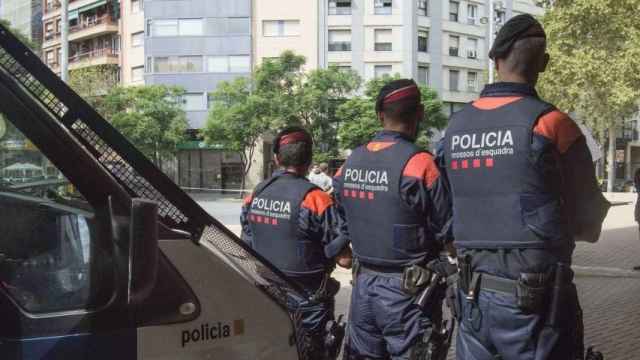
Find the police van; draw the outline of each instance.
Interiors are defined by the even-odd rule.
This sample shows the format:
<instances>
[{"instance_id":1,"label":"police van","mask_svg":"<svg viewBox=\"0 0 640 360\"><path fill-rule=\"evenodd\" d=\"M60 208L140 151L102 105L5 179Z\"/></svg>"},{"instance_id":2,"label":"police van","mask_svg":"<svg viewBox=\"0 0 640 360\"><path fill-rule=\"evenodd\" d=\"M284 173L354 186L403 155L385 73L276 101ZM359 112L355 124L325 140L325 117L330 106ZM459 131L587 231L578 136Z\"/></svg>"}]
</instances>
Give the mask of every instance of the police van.
<instances>
[{"instance_id":1,"label":"police van","mask_svg":"<svg viewBox=\"0 0 640 360\"><path fill-rule=\"evenodd\" d=\"M6 178L0 182L0 360L27 359L132 359L305 359L304 335L299 328L300 317L289 309L295 308L294 298L301 298L299 289L198 205L138 151L91 107L67 86L4 27L0 26L0 139L0 165L4 169L18 168L45 169L55 181L17 184ZM32 144L28 146L4 146L17 143Z\"/></svg>"}]
</instances>

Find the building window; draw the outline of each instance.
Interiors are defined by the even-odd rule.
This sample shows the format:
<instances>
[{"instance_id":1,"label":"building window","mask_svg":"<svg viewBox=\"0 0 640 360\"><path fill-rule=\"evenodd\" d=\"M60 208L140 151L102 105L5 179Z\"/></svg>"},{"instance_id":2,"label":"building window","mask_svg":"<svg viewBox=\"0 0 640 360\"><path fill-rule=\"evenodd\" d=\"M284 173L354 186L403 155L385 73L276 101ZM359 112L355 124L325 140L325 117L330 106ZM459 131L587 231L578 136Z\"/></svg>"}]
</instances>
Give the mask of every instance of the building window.
<instances>
[{"instance_id":1,"label":"building window","mask_svg":"<svg viewBox=\"0 0 640 360\"><path fill-rule=\"evenodd\" d=\"M229 18L225 21L226 25L226 34L244 34L248 35L251 34L251 22L249 18ZM221 29L220 33L224 34L225 32L224 28L224 24L225 23L221 24Z\"/></svg>"},{"instance_id":2,"label":"building window","mask_svg":"<svg viewBox=\"0 0 640 360\"><path fill-rule=\"evenodd\" d=\"M159 20L151 20L150 25L151 35L155 37L186 36L201 36L204 34L203 27L203 19L163 19Z\"/></svg>"},{"instance_id":3,"label":"building window","mask_svg":"<svg viewBox=\"0 0 640 360\"><path fill-rule=\"evenodd\" d=\"M142 0L131 0L131 9L133 14L136 14L141 12L142 10Z\"/></svg>"},{"instance_id":4,"label":"building window","mask_svg":"<svg viewBox=\"0 0 640 360\"><path fill-rule=\"evenodd\" d=\"M418 33L418 51L421 52L428 52L428 39L429 35L428 31L424 30L419 30Z\"/></svg>"},{"instance_id":5,"label":"building window","mask_svg":"<svg viewBox=\"0 0 640 360\"><path fill-rule=\"evenodd\" d=\"M383 77L385 75L391 75L392 71L392 65L375 65L374 68L374 77L377 78Z\"/></svg>"},{"instance_id":6,"label":"building window","mask_svg":"<svg viewBox=\"0 0 640 360\"><path fill-rule=\"evenodd\" d=\"M154 73L182 73L203 72L202 56L172 56L170 57L156 57L154 60Z\"/></svg>"},{"instance_id":7,"label":"building window","mask_svg":"<svg viewBox=\"0 0 640 360\"><path fill-rule=\"evenodd\" d=\"M264 20L263 23L263 36L268 37L275 37L296 36L300 35L300 20Z\"/></svg>"},{"instance_id":8,"label":"building window","mask_svg":"<svg viewBox=\"0 0 640 360\"><path fill-rule=\"evenodd\" d=\"M457 70L449 70L449 90L452 91L459 91L459 71Z\"/></svg>"},{"instance_id":9,"label":"building window","mask_svg":"<svg viewBox=\"0 0 640 360\"><path fill-rule=\"evenodd\" d=\"M468 40L467 38L467 57L471 59L477 59L478 55L478 40L473 38L469 38Z\"/></svg>"},{"instance_id":10,"label":"building window","mask_svg":"<svg viewBox=\"0 0 640 360\"><path fill-rule=\"evenodd\" d=\"M250 56L229 56L229 72L234 73L247 73L251 72L251 65Z\"/></svg>"},{"instance_id":11,"label":"building window","mask_svg":"<svg viewBox=\"0 0 640 360\"><path fill-rule=\"evenodd\" d=\"M225 73L229 72L229 62L227 56L209 56L207 59L207 71L213 73Z\"/></svg>"},{"instance_id":12,"label":"building window","mask_svg":"<svg viewBox=\"0 0 640 360\"><path fill-rule=\"evenodd\" d=\"M460 37L458 36L450 35L449 38L449 55L452 56L459 56L459 49Z\"/></svg>"},{"instance_id":13,"label":"building window","mask_svg":"<svg viewBox=\"0 0 640 360\"><path fill-rule=\"evenodd\" d=\"M449 20L454 22L458 22L459 6L459 2L454 1L450 1L449 4Z\"/></svg>"},{"instance_id":14,"label":"building window","mask_svg":"<svg viewBox=\"0 0 640 360\"><path fill-rule=\"evenodd\" d=\"M423 16L428 16L428 0L418 0L417 3L417 5L418 15Z\"/></svg>"},{"instance_id":15,"label":"building window","mask_svg":"<svg viewBox=\"0 0 640 360\"><path fill-rule=\"evenodd\" d=\"M54 50L50 50L45 52L45 61L48 66L57 66L55 57L55 53Z\"/></svg>"},{"instance_id":16,"label":"building window","mask_svg":"<svg viewBox=\"0 0 640 360\"><path fill-rule=\"evenodd\" d=\"M177 36L178 32L178 21L174 19L172 20L151 20L151 32L152 36L162 37L165 36Z\"/></svg>"},{"instance_id":17,"label":"building window","mask_svg":"<svg viewBox=\"0 0 640 360\"><path fill-rule=\"evenodd\" d=\"M131 70L131 78L132 82L136 82L143 81L144 77L144 66L136 66L138 67L133 67Z\"/></svg>"},{"instance_id":18,"label":"building window","mask_svg":"<svg viewBox=\"0 0 640 360\"><path fill-rule=\"evenodd\" d=\"M477 5L473 4L468 4L467 9L467 20L468 24L473 25L475 25L477 21L478 7Z\"/></svg>"},{"instance_id":19,"label":"building window","mask_svg":"<svg viewBox=\"0 0 640 360\"><path fill-rule=\"evenodd\" d=\"M329 68L334 68L342 72L349 72L352 70L352 66L350 64L342 63L329 63Z\"/></svg>"},{"instance_id":20,"label":"building window","mask_svg":"<svg viewBox=\"0 0 640 360\"><path fill-rule=\"evenodd\" d=\"M374 48L375 51L392 51L392 29L375 29L374 32L375 43Z\"/></svg>"},{"instance_id":21,"label":"building window","mask_svg":"<svg viewBox=\"0 0 640 360\"><path fill-rule=\"evenodd\" d=\"M471 92L477 92L478 73L476 72L468 72L467 77L468 87L468 91Z\"/></svg>"},{"instance_id":22,"label":"building window","mask_svg":"<svg viewBox=\"0 0 640 360\"><path fill-rule=\"evenodd\" d=\"M245 55L243 56L211 56L207 57L207 71L213 73L246 73L251 72L251 65L250 56Z\"/></svg>"},{"instance_id":23,"label":"building window","mask_svg":"<svg viewBox=\"0 0 640 360\"><path fill-rule=\"evenodd\" d=\"M179 36L200 36L204 35L203 23L203 19L180 19L178 22L178 28Z\"/></svg>"},{"instance_id":24,"label":"building window","mask_svg":"<svg viewBox=\"0 0 640 360\"><path fill-rule=\"evenodd\" d=\"M351 51L351 30L329 30L328 35L328 51Z\"/></svg>"},{"instance_id":25,"label":"building window","mask_svg":"<svg viewBox=\"0 0 640 360\"><path fill-rule=\"evenodd\" d=\"M144 42L144 32L136 32L138 33L133 33L131 36L131 43L132 47L138 47L143 46Z\"/></svg>"},{"instance_id":26,"label":"building window","mask_svg":"<svg viewBox=\"0 0 640 360\"><path fill-rule=\"evenodd\" d=\"M200 111L207 110L207 101L203 93L187 93L182 96L183 109L186 111Z\"/></svg>"},{"instance_id":27,"label":"building window","mask_svg":"<svg viewBox=\"0 0 640 360\"><path fill-rule=\"evenodd\" d=\"M351 10L352 2L351 0L329 0L329 15L349 15L351 14Z\"/></svg>"},{"instance_id":28,"label":"building window","mask_svg":"<svg viewBox=\"0 0 640 360\"><path fill-rule=\"evenodd\" d=\"M419 64L418 67L418 75L417 73L418 79L418 83L421 85L428 85L429 83L429 69L428 65L424 64Z\"/></svg>"},{"instance_id":29,"label":"building window","mask_svg":"<svg viewBox=\"0 0 640 360\"><path fill-rule=\"evenodd\" d=\"M378 15L388 15L392 14L392 0L374 0L374 13Z\"/></svg>"}]
</instances>

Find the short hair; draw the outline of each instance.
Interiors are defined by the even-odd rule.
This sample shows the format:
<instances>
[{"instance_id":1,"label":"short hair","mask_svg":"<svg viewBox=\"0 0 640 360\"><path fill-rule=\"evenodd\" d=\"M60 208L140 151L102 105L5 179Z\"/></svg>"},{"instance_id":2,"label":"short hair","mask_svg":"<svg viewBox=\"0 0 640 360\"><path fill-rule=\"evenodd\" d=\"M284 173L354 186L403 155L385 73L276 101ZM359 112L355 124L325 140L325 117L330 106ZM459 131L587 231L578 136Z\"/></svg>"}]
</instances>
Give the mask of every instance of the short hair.
<instances>
[{"instance_id":1,"label":"short hair","mask_svg":"<svg viewBox=\"0 0 640 360\"><path fill-rule=\"evenodd\" d=\"M546 39L542 37L528 37L516 41L507 56L503 58L503 66L505 66L508 71L522 75L530 75L534 73L539 69L535 68L540 60L540 57L544 55L546 50Z\"/></svg>"},{"instance_id":2,"label":"short hair","mask_svg":"<svg viewBox=\"0 0 640 360\"><path fill-rule=\"evenodd\" d=\"M288 127L279 132L274 141L274 151L281 166L308 166L312 163L313 145L312 139L309 133L304 129L300 127ZM283 142L287 135L294 134L295 133L301 134L294 142Z\"/></svg>"}]
</instances>

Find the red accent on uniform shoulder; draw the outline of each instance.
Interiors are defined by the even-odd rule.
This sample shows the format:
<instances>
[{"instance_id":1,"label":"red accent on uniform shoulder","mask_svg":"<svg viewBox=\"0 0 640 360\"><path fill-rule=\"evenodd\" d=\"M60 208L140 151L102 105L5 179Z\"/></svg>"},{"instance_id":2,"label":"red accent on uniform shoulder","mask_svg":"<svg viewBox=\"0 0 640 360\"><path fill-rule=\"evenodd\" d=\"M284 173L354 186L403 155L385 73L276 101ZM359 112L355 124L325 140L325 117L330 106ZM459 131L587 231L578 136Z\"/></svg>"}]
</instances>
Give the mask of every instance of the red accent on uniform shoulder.
<instances>
[{"instance_id":1,"label":"red accent on uniform shoulder","mask_svg":"<svg viewBox=\"0 0 640 360\"><path fill-rule=\"evenodd\" d=\"M519 100L523 98L522 96L509 96L507 97L483 97L473 102L473 106L479 109L484 110L492 110L501 107Z\"/></svg>"},{"instance_id":2,"label":"red accent on uniform shoulder","mask_svg":"<svg viewBox=\"0 0 640 360\"><path fill-rule=\"evenodd\" d=\"M555 110L546 114L540 118L537 124L534 128L535 133L545 137L555 144L560 153L565 153L577 140L583 136L582 132L576 123L566 114L558 110Z\"/></svg>"},{"instance_id":3,"label":"red accent on uniform shoulder","mask_svg":"<svg viewBox=\"0 0 640 360\"><path fill-rule=\"evenodd\" d=\"M367 150L374 152L380 151L388 148L394 145L396 143L394 142L371 142L367 144Z\"/></svg>"},{"instance_id":4,"label":"red accent on uniform shoulder","mask_svg":"<svg viewBox=\"0 0 640 360\"><path fill-rule=\"evenodd\" d=\"M243 205L246 205L244 206L251 204L251 203L253 199L253 194L249 194L251 195L246 196L243 201Z\"/></svg>"},{"instance_id":5,"label":"red accent on uniform shoulder","mask_svg":"<svg viewBox=\"0 0 640 360\"><path fill-rule=\"evenodd\" d=\"M342 173L344 165L342 165L336 172L334 175L334 177L338 177L342 175Z\"/></svg>"},{"instance_id":6,"label":"red accent on uniform shoulder","mask_svg":"<svg viewBox=\"0 0 640 360\"><path fill-rule=\"evenodd\" d=\"M406 165L403 171L403 176L412 177L423 179L424 183L430 188L436 180L440 177L440 172L435 163L432 155L428 153L418 153L411 158Z\"/></svg>"},{"instance_id":7,"label":"red accent on uniform shoulder","mask_svg":"<svg viewBox=\"0 0 640 360\"><path fill-rule=\"evenodd\" d=\"M333 205L333 200L328 194L318 188L309 192L306 196L301 206L308 209L317 215L323 214L327 208Z\"/></svg>"}]
</instances>

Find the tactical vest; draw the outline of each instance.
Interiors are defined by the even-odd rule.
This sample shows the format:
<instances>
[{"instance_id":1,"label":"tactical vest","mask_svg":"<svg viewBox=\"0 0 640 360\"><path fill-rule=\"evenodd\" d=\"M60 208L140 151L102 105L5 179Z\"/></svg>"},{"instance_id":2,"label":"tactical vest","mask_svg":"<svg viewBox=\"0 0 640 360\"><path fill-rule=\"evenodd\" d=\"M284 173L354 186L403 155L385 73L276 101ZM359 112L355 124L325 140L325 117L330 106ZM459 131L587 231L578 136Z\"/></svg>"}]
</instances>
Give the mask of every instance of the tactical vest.
<instances>
[{"instance_id":1,"label":"tactical vest","mask_svg":"<svg viewBox=\"0 0 640 360\"><path fill-rule=\"evenodd\" d=\"M533 130L539 118L553 109L552 105L533 97L525 98L492 110L482 110L470 105L465 106L462 110L452 115L444 140L444 150L448 176L451 186L454 209L454 227L455 246L462 248L545 248L559 245L567 239L567 228L562 208L560 192L561 177L554 144L542 137L534 134Z\"/></svg>"},{"instance_id":2,"label":"tactical vest","mask_svg":"<svg viewBox=\"0 0 640 360\"><path fill-rule=\"evenodd\" d=\"M289 173L284 173L259 184L254 193L248 214L250 225L253 235L253 245L254 249L284 273L290 275L304 275L325 271L327 262L322 245L317 239L308 239L306 234L299 230L299 220L301 205L308 193L317 187L305 179Z\"/></svg>"},{"instance_id":3,"label":"tactical vest","mask_svg":"<svg viewBox=\"0 0 640 360\"><path fill-rule=\"evenodd\" d=\"M403 139L392 146L372 153L364 146L355 149L343 166L341 177L343 185L341 197L346 214L354 255L361 263L383 266L406 266L424 261L427 254L435 242L426 225L427 219L413 211L400 196L400 183L405 165L413 156L422 151L415 145Z\"/></svg>"}]
</instances>

